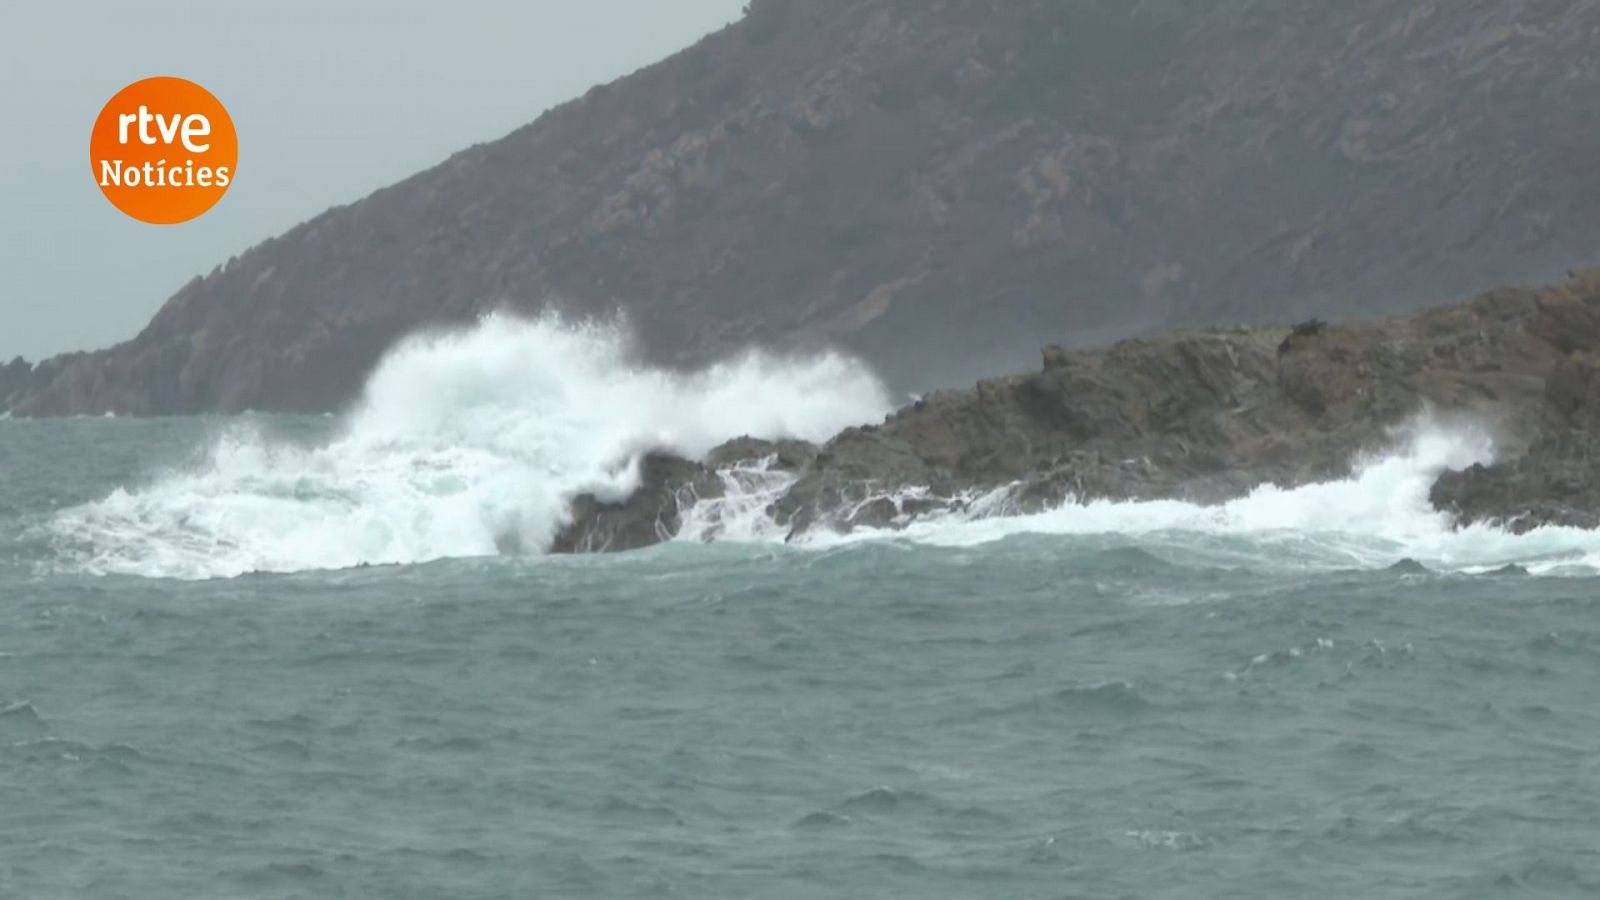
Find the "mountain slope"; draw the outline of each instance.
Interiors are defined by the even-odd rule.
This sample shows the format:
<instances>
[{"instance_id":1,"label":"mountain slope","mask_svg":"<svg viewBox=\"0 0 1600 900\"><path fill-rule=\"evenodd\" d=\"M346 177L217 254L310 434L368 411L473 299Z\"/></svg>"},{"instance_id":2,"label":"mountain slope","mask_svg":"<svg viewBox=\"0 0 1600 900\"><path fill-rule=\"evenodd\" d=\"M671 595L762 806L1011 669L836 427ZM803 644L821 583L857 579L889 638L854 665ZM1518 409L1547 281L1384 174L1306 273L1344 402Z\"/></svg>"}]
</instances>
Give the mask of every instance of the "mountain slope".
<instances>
[{"instance_id":1,"label":"mountain slope","mask_svg":"<svg viewBox=\"0 0 1600 900\"><path fill-rule=\"evenodd\" d=\"M461 321L495 308L605 315L625 309L652 359L685 363L757 343L802 347L827 341L862 353L902 390L950 384L1032 361L1041 342L1089 343L1167 324L1397 311L1500 282L1538 278L1600 256L1600 55L1600 0L1281 0L945 0L760 0L742 21L669 59L551 112L529 126L267 241L179 291L136 339L109 350L0 369L0 405L22 414L331 409L349 400L383 350L400 335L430 323Z\"/></svg>"}]
</instances>

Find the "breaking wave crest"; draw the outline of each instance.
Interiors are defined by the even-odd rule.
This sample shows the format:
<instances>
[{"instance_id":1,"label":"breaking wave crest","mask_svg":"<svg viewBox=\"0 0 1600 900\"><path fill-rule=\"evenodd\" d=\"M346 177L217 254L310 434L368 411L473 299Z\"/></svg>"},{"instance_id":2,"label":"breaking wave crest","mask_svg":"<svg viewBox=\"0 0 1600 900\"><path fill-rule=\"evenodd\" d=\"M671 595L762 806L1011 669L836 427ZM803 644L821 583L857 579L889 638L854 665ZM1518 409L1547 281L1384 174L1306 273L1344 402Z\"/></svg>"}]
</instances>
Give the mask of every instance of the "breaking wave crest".
<instances>
[{"instance_id":1,"label":"breaking wave crest","mask_svg":"<svg viewBox=\"0 0 1600 900\"><path fill-rule=\"evenodd\" d=\"M614 327L490 317L471 329L408 340L385 359L331 441L311 447L266 437L245 422L230 427L198 465L55 515L47 528L75 571L198 579L542 551L565 523L570 499L581 492L621 500L636 487L641 455L656 448L695 458L741 434L823 441L844 427L880 419L891 408L885 390L866 366L838 354L788 360L755 352L687 376L631 364L627 342ZM1489 436L1468 426L1421 423L1399 436L1389 453L1358 461L1349 478L1290 489L1264 485L1245 497L1213 507L1174 501L1069 503L1052 511L1017 516L1007 489L969 497L955 510L841 534L818 529L793 538L767 513L795 476L752 463L722 472L724 496L686 510L678 540L830 548L869 540L966 547L1018 535L1064 535L1136 546L1164 558L1206 564L1323 569L1386 566L1406 557L1443 571L1478 572L1516 563L1537 574L1600 570L1600 532L1546 527L1521 536L1485 525L1456 530L1427 500L1438 472L1492 459ZM927 501L926 489L912 489L890 499Z\"/></svg>"},{"instance_id":2,"label":"breaking wave crest","mask_svg":"<svg viewBox=\"0 0 1600 900\"><path fill-rule=\"evenodd\" d=\"M1441 472L1494 461L1494 445L1490 433L1466 423L1437 423L1424 417L1400 432L1388 452L1356 460L1349 478L1291 488L1265 484L1235 501L1209 506L1173 500L1122 502L1095 500L1068 503L1044 513L1013 515L1008 489L971 497L962 511L922 518L892 532L897 539L943 546L973 546L1017 535L1118 535L1162 553L1209 563L1320 568L1385 567L1407 558L1439 571L1481 573L1517 564L1532 574L1593 574L1600 566L1600 532L1548 526L1519 535L1487 524L1456 529L1450 516L1433 508L1428 496ZM805 539L817 547L885 538L887 530L864 529L843 535L819 533Z\"/></svg>"},{"instance_id":3,"label":"breaking wave crest","mask_svg":"<svg viewBox=\"0 0 1600 900\"><path fill-rule=\"evenodd\" d=\"M369 380L364 396L333 441L312 449L266 438L245 424L229 429L197 467L59 514L49 525L59 542L78 548L76 567L93 572L188 578L225 577L256 571L283 572L539 551L563 525L570 499L581 492L622 499L636 487L640 457L655 448L696 458L728 439L748 434L822 440L845 427L882 418L891 407L884 387L864 364L834 353L796 360L751 353L686 376L630 363L628 341L617 327L491 316L471 329L410 339L392 351Z\"/></svg>"}]
</instances>

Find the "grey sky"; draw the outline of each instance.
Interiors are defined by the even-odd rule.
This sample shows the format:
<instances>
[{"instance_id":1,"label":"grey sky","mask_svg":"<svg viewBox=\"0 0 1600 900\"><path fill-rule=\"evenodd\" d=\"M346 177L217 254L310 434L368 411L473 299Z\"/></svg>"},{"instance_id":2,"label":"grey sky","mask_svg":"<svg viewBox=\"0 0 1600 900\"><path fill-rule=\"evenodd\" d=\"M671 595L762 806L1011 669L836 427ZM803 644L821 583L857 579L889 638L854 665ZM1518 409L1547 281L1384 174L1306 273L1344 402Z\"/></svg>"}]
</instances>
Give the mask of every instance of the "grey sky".
<instances>
[{"instance_id":1,"label":"grey sky","mask_svg":"<svg viewBox=\"0 0 1600 900\"><path fill-rule=\"evenodd\" d=\"M475 142L497 138L565 99L656 60L738 17L744 0L425 0L184 0L139 4L107 0L5 0L0 5L0 307L0 361L103 346L134 336L166 298L190 277L334 204L351 202ZM206 86L228 107L239 134L238 178L218 206L193 222L151 227L123 216L102 197L88 169L88 135L103 103L129 82L153 75L180 75Z\"/></svg>"}]
</instances>

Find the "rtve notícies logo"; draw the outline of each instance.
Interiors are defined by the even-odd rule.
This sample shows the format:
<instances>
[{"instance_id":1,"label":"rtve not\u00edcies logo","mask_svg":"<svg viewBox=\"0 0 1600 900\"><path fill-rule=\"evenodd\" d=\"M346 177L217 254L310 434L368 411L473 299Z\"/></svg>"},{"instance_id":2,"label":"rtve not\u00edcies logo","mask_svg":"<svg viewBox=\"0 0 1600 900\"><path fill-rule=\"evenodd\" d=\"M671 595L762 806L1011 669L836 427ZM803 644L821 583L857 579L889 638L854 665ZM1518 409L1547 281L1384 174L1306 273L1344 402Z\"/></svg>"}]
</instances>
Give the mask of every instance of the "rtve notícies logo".
<instances>
[{"instance_id":1,"label":"rtve not\u00edcies logo","mask_svg":"<svg viewBox=\"0 0 1600 900\"><path fill-rule=\"evenodd\" d=\"M215 206L232 182L237 163L237 138L231 116L216 97L199 85L181 78L155 77L135 82L116 94L102 110L91 133L91 164L97 184L109 201L128 216L154 224L173 224L193 219Z\"/></svg>"}]
</instances>

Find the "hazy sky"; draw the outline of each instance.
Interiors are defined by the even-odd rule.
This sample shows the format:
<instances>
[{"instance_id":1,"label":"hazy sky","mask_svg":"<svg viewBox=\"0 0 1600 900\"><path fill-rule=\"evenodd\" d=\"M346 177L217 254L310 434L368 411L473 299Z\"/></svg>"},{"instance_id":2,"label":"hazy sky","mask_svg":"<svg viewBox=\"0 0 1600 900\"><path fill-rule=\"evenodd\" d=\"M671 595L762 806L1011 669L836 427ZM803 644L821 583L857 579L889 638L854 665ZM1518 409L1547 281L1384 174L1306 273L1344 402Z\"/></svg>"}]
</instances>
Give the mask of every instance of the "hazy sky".
<instances>
[{"instance_id":1,"label":"hazy sky","mask_svg":"<svg viewBox=\"0 0 1600 900\"><path fill-rule=\"evenodd\" d=\"M457 149L503 135L551 106L654 61L737 18L745 0L260 0L129 3L119 0L0 0L0 296L0 361L103 346L134 336L166 298L193 275L334 205L346 203L443 159ZM126 84L153 75L184 76L210 89L230 111L240 139L236 181L216 207L196 220L176 226L150 226L127 218L102 197L88 166L89 131L101 107Z\"/></svg>"}]
</instances>

